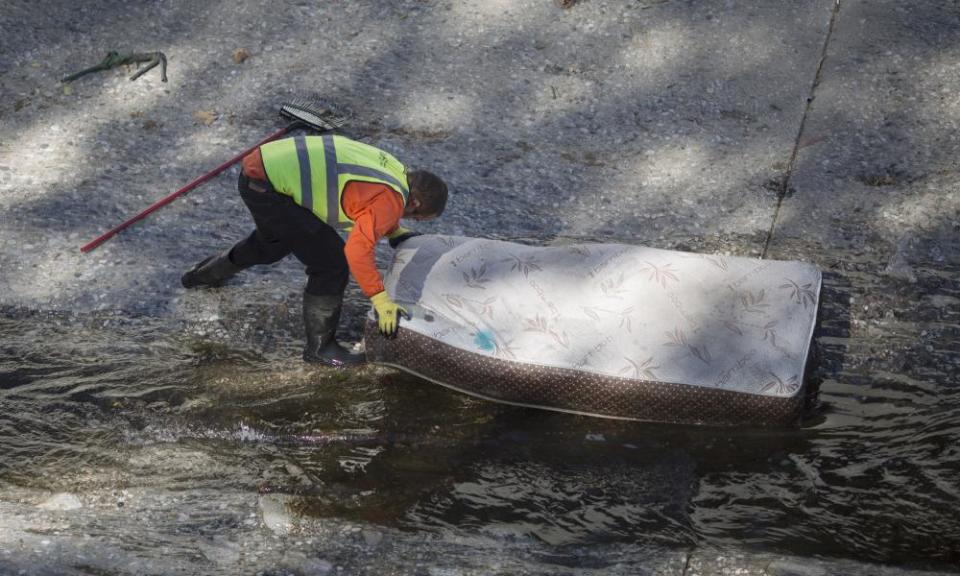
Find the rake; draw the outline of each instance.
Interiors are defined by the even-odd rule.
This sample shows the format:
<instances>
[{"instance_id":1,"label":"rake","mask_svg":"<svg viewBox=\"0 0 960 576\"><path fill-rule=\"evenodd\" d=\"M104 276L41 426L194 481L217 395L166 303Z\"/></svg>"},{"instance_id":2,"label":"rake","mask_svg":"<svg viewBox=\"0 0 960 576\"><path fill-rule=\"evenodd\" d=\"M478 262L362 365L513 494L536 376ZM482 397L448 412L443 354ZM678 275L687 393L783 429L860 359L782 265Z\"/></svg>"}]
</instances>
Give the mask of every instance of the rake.
<instances>
[{"instance_id":1,"label":"rake","mask_svg":"<svg viewBox=\"0 0 960 576\"><path fill-rule=\"evenodd\" d=\"M347 123L351 115L344 109L335 106L319 97L306 97L292 100L282 104L279 113L291 121L288 125L263 139L214 169L197 178L181 188L151 205L136 215L111 229L80 248L83 253L91 251L134 223L145 218L150 214L224 171L260 146L281 137L291 131L302 127L322 132L340 129Z\"/></svg>"}]
</instances>

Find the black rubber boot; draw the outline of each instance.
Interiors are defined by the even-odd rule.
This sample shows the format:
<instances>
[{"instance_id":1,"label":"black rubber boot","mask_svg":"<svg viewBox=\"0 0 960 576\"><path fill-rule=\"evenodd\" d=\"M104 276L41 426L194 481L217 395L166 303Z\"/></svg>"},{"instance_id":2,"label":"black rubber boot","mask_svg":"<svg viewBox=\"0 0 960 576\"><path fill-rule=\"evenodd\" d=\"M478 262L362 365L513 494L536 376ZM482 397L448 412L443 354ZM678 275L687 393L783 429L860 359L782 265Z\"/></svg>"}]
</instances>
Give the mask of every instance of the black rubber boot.
<instances>
[{"instance_id":1,"label":"black rubber boot","mask_svg":"<svg viewBox=\"0 0 960 576\"><path fill-rule=\"evenodd\" d=\"M243 269L230 261L229 256L231 248L221 253L207 258L197 264L183 275L181 279L182 284L185 288L208 287L214 287L222 285L225 281Z\"/></svg>"},{"instance_id":2,"label":"black rubber boot","mask_svg":"<svg viewBox=\"0 0 960 576\"><path fill-rule=\"evenodd\" d=\"M337 342L335 336L340 317L342 295L327 295L319 296L304 292L303 301L303 315L307 340L303 355L304 361L310 363L319 363L336 367L355 366L365 363L365 355L349 351Z\"/></svg>"}]
</instances>

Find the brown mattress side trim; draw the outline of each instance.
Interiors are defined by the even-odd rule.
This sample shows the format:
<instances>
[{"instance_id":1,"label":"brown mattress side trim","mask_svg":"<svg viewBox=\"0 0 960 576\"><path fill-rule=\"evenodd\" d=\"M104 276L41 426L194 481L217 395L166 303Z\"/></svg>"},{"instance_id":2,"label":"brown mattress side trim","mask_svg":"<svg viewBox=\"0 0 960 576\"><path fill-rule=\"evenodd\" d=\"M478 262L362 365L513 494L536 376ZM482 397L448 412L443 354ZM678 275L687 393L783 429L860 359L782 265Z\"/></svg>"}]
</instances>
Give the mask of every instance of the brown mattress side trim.
<instances>
[{"instance_id":1,"label":"brown mattress side trim","mask_svg":"<svg viewBox=\"0 0 960 576\"><path fill-rule=\"evenodd\" d=\"M792 397L772 397L720 389L688 385L636 380L602 375L571 369L540 366L493 358L457 348L401 327L396 338L388 339L379 334L376 323L368 320L365 332L367 356L370 361L393 366L449 388L497 402L601 417L671 423L729 426L781 427L799 424L803 406L803 387Z\"/></svg>"}]
</instances>

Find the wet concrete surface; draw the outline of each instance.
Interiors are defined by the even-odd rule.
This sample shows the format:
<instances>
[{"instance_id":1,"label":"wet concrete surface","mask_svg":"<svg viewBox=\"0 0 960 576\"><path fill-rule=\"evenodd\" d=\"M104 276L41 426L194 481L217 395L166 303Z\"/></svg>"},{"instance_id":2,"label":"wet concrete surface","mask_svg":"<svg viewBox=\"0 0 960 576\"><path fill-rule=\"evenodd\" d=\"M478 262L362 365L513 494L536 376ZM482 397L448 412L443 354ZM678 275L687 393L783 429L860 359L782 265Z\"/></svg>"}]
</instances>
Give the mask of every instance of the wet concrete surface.
<instances>
[{"instance_id":1,"label":"wet concrete surface","mask_svg":"<svg viewBox=\"0 0 960 576\"><path fill-rule=\"evenodd\" d=\"M0 17L0 317L4 323L0 345L0 571L29 574L250 573L277 574L872 574L957 573L959 492L960 206L958 191L958 9L951 4L892 2L578 2L565 11L552 2L354 2L342 4L160 1L38 4L13 0ZM447 214L421 230L539 243L614 241L673 249L811 261L824 271L823 321L818 337L820 402L801 430L775 435L616 425L488 406L373 367L345 377L299 364L301 267L294 261L245 273L221 290L185 292L178 283L184 268L246 235L249 219L235 192L236 167L86 255L79 246L278 128L278 103L302 93L319 93L355 111L352 132L448 179L453 189ZM99 61L107 51L165 51L170 61L167 84L155 70L130 83L132 69L103 72L63 86L58 78ZM367 302L351 284L343 334L358 337ZM240 47L252 54L241 63L231 57Z\"/></svg>"}]
</instances>

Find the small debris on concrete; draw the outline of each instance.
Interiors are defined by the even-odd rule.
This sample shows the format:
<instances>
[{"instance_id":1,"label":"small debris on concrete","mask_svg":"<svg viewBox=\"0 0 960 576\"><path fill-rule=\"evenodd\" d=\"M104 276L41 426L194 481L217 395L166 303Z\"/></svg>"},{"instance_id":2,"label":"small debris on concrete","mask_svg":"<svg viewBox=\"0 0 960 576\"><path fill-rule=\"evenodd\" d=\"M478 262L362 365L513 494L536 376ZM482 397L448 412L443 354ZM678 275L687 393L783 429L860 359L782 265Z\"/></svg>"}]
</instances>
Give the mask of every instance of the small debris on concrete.
<instances>
[{"instance_id":1,"label":"small debris on concrete","mask_svg":"<svg viewBox=\"0 0 960 576\"><path fill-rule=\"evenodd\" d=\"M195 121L210 127L219 118L219 114L212 110L198 110L193 113L192 116Z\"/></svg>"}]
</instances>

